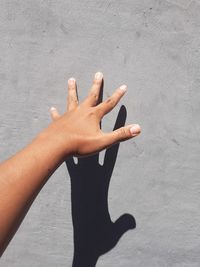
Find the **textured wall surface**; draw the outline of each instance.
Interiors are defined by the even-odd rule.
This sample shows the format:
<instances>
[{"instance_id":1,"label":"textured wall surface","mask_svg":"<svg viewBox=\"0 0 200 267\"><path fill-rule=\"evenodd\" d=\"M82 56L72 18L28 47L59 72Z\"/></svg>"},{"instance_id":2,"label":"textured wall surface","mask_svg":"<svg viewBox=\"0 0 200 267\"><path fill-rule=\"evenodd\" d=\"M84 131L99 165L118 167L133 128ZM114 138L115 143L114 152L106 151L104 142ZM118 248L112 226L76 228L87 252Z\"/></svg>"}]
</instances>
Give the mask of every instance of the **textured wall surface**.
<instances>
[{"instance_id":1,"label":"textured wall surface","mask_svg":"<svg viewBox=\"0 0 200 267\"><path fill-rule=\"evenodd\" d=\"M68 78L73 76L77 79L80 99L86 97L94 72L102 71L105 77L104 98L110 95L120 85L124 83L128 85L128 92L121 101L127 108L127 123L140 123L143 131L141 136L121 144L110 184L108 198L110 215L113 221L123 214L128 213L134 216L137 224L136 228L125 233L113 249L99 258L96 267L170 266L181 267L200 266L200 183L199 179L200 127L200 1L184 0L118 0L85 1L77 0L0 0L0 123L0 156L2 160L10 156L26 145L34 136L50 123L48 111L53 104L63 113L65 109L66 83ZM41 191L20 228L1 259L0 266L7 267L57 267L71 266L73 254L73 232L71 214L70 179L64 163L56 172ZM103 128L106 132L112 130L120 107L119 103L115 110L104 118Z\"/></svg>"}]
</instances>

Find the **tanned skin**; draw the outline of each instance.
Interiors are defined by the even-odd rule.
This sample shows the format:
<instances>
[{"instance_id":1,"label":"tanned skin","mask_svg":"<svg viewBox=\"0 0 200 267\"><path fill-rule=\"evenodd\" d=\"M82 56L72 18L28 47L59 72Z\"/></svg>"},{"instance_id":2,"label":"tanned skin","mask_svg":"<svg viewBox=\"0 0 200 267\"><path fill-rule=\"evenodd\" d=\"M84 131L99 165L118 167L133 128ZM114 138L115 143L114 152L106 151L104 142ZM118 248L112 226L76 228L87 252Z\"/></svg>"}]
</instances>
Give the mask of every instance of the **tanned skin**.
<instances>
[{"instance_id":1,"label":"tanned skin","mask_svg":"<svg viewBox=\"0 0 200 267\"><path fill-rule=\"evenodd\" d=\"M135 124L125 126L109 133L104 133L100 128L100 122L104 115L111 111L119 101L126 91L126 85L121 86L106 100L99 104L98 100L103 80L103 73L97 72L94 77L92 86L87 97L82 103L78 104L77 89L75 78L69 78L68 84L67 111L61 116L55 108L50 109L53 122L37 136L30 144L13 156L0 164L0 254L1 256L17 230L35 198L54 171L69 157L74 156L80 157L94 154L116 143L130 139L138 135L141 130L139 125Z\"/></svg>"}]
</instances>

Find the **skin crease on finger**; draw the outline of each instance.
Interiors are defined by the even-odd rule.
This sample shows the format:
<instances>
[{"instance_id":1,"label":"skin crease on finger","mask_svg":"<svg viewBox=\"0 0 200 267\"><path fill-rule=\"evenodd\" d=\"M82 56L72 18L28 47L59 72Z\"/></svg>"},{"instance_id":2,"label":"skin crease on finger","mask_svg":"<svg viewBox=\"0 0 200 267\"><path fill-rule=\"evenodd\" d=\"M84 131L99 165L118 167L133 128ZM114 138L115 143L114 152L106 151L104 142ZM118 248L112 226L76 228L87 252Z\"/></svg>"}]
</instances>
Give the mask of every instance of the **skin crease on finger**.
<instances>
[{"instance_id":1,"label":"skin crease on finger","mask_svg":"<svg viewBox=\"0 0 200 267\"><path fill-rule=\"evenodd\" d=\"M43 130L25 147L20 151L0 164L0 254L1 256L20 225L34 200L42 188L56 169L68 158L72 156L82 157L94 154L119 142L127 140L136 136L141 132L139 124L133 124L125 126L108 133L104 133L100 127L100 122L104 115L111 111L118 103L126 91L126 85L121 86L106 100L100 103L98 101L101 92L101 88L103 80L103 74L99 72L95 75L91 88L87 97L82 103L78 103L77 88L76 82L74 78L68 79L68 87L67 108L66 112L61 116L55 107L50 110L53 121L47 128Z\"/></svg>"}]
</instances>

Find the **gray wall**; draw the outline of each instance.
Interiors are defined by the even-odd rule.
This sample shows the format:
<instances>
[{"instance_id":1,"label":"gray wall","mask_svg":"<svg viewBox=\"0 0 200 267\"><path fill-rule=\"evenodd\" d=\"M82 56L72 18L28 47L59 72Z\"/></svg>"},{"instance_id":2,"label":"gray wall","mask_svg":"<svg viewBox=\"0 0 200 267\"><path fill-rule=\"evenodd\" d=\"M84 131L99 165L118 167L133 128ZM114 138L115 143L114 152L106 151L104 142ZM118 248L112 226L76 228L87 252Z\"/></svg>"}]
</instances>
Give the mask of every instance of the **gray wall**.
<instances>
[{"instance_id":1,"label":"gray wall","mask_svg":"<svg viewBox=\"0 0 200 267\"><path fill-rule=\"evenodd\" d=\"M199 125L200 111L200 1L184 0L129 0L122 1L104 0L100 1L60 0L0 0L0 96L1 100L0 111L0 150L1 160L5 159L23 147L39 132L50 123L48 110L53 104L63 113L65 109L66 83L68 78L74 76L78 82L80 100L86 96L95 71L103 71L105 79L104 97L108 96L120 85L124 83L128 85L128 92L121 102L128 109L127 123L139 123L142 128L142 135L136 139L122 143L119 152L109 189L109 210L113 222L124 213L130 213L136 218L137 228L127 232L110 252L99 258L97 267L168 266L200 266L200 184L199 179L200 129ZM20 228L2 258L0 266L7 267L41 267L70 266L73 254L73 232L71 216L70 181L65 165L62 165L51 178L37 198ZM120 105L103 120L103 130L108 131L112 130Z\"/></svg>"}]
</instances>

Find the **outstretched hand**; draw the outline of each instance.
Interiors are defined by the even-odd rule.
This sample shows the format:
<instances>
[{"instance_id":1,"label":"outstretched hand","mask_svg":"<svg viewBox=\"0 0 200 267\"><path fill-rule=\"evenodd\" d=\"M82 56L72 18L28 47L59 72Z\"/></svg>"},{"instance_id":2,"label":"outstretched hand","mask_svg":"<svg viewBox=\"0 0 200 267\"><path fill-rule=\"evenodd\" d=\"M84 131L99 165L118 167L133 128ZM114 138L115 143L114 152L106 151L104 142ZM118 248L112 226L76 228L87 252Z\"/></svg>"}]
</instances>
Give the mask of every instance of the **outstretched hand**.
<instances>
[{"instance_id":1,"label":"outstretched hand","mask_svg":"<svg viewBox=\"0 0 200 267\"><path fill-rule=\"evenodd\" d=\"M54 121L44 130L29 144L23 149L7 160L0 164L0 194L1 198L0 205L0 257L15 233L35 198L43 186L51 175L60 165L67 158L71 156L86 156L94 154L112 145L136 136L140 133L140 128L137 124L119 128L110 133L105 133L100 130L100 122L104 115L114 108L126 91L126 86L124 85L118 88L112 96L102 103L98 103L98 101L104 76L100 73L96 73L93 83L88 96L82 103L78 105L76 82L72 77L68 82L68 88L67 111L61 116L55 108L51 108L51 114Z\"/></svg>"},{"instance_id":2,"label":"outstretched hand","mask_svg":"<svg viewBox=\"0 0 200 267\"><path fill-rule=\"evenodd\" d=\"M96 73L93 83L88 96L79 106L78 103L76 83L74 79L69 79L68 87L67 111L62 117L58 112L56 108L51 108L51 115L54 122L61 125L60 132L64 134L63 127L68 127L66 131L71 140L72 149L70 154L74 156L87 156L93 154L93 156L78 159L78 164L75 164L73 158L69 156L66 162L71 180L72 216L74 231L74 256L73 265L74 267L82 265L87 266L95 266L96 262L101 255L107 252L115 246L123 234L130 229L133 229L136 225L134 217L129 214L124 214L118 218L115 222L111 220L108 207L108 195L109 185L116 159L120 142L136 136L140 133L140 126L136 124L124 126L126 117L126 111L125 107L121 107L114 129L111 133L106 133L102 132L100 123L103 116L114 108L126 91L126 87L124 84L116 90L114 94L105 101L101 102L101 97L103 81L103 75L100 73ZM103 166L99 164L99 156L98 152L107 147ZM73 144L77 144L75 150L73 150Z\"/></svg>"},{"instance_id":3,"label":"outstretched hand","mask_svg":"<svg viewBox=\"0 0 200 267\"><path fill-rule=\"evenodd\" d=\"M138 135L141 130L139 124L134 124L119 128L109 133L104 133L100 128L100 122L104 115L111 111L117 104L126 91L127 87L124 85L120 86L108 99L101 103L98 103L98 101L103 81L103 74L98 71L95 75L92 86L86 99L82 103L78 104L77 87L76 82L74 78L69 78L68 84L67 111L61 117L56 108L52 107L50 111L54 122L47 128L48 136L52 136L52 141L58 143L62 149L62 155L64 159L67 156L79 156L77 157L92 155L116 143L127 140Z\"/></svg>"}]
</instances>

